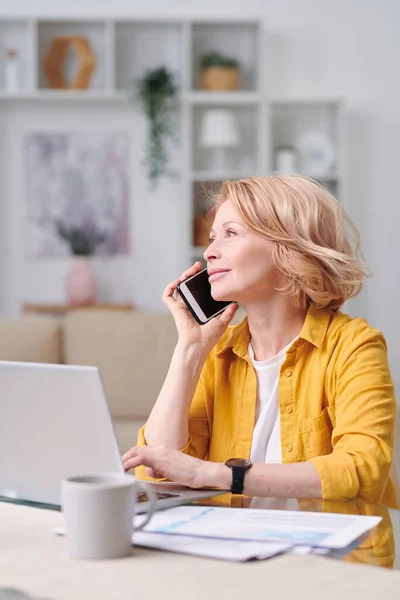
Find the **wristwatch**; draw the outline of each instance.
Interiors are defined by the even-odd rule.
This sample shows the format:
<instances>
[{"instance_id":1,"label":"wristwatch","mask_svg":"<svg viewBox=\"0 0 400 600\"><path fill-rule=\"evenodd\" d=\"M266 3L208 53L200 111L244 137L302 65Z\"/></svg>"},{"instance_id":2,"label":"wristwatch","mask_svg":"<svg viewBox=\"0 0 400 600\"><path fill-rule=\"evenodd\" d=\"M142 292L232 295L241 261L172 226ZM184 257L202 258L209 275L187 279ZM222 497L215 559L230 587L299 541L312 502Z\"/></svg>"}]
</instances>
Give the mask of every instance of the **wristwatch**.
<instances>
[{"instance_id":1,"label":"wristwatch","mask_svg":"<svg viewBox=\"0 0 400 600\"><path fill-rule=\"evenodd\" d=\"M252 467L252 464L250 460L243 459L239 458L229 458L225 463L232 471L232 479L231 494L242 494L244 487L244 476L246 471Z\"/></svg>"}]
</instances>

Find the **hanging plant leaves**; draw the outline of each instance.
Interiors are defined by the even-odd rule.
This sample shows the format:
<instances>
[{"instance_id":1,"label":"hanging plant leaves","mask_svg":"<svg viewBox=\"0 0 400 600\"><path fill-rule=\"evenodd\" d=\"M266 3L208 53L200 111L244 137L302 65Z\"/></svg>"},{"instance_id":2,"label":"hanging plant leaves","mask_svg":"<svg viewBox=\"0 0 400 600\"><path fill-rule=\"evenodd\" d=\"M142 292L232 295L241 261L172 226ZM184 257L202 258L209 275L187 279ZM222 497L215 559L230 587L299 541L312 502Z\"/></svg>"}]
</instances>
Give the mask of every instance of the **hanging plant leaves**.
<instances>
[{"instance_id":1,"label":"hanging plant leaves","mask_svg":"<svg viewBox=\"0 0 400 600\"><path fill-rule=\"evenodd\" d=\"M173 73L163 66L146 72L143 77L137 80L137 94L140 104L149 124L147 160L148 177L153 186L157 184L160 178L170 174L168 168L169 161L168 148L168 140L172 140L176 137L173 128L173 117L176 107L174 101L178 89L174 81Z\"/></svg>"}]
</instances>

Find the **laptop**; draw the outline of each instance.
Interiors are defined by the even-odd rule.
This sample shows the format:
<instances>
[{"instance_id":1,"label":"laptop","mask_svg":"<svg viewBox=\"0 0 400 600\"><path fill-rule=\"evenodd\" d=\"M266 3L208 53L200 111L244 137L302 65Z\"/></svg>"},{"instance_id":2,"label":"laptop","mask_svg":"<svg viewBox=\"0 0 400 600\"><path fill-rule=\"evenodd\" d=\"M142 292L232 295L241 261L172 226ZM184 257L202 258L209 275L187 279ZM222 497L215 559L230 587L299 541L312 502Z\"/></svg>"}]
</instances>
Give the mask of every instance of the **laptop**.
<instances>
[{"instance_id":1,"label":"laptop","mask_svg":"<svg viewBox=\"0 0 400 600\"><path fill-rule=\"evenodd\" d=\"M104 389L97 367L38 363L12 362L0 361L0 496L15 501L44 504L60 509L61 501L60 482L65 477L85 474L124 473L123 466ZM155 482L150 484L157 494L156 509L163 509L225 493L219 490L194 490L168 482ZM135 508L136 514L147 511L149 502L146 494L140 494Z\"/></svg>"}]
</instances>

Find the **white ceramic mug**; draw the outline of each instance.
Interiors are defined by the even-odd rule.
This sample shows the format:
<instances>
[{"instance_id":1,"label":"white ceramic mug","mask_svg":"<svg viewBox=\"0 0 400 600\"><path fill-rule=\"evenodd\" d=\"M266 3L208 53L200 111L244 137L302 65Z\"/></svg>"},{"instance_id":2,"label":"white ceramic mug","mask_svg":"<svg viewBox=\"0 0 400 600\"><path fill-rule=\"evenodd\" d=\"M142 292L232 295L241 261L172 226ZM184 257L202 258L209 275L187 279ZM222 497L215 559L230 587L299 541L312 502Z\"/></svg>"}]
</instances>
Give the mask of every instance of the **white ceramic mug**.
<instances>
[{"instance_id":1,"label":"white ceramic mug","mask_svg":"<svg viewBox=\"0 0 400 600\"><path fill-rule=\"evenodd\" d=\"M131 553L133 532L141 529L148 523L154 512L156 499L154 491L131 475L110 473L106 474L70 477L63 480L61 486L62 500L69 555L74 558L89 559L108 559L122 557ZM143 522L137 527L133 526L134 509L138 492L146 492L150 501L150 507Z\"/></svg>"}]
</instances>

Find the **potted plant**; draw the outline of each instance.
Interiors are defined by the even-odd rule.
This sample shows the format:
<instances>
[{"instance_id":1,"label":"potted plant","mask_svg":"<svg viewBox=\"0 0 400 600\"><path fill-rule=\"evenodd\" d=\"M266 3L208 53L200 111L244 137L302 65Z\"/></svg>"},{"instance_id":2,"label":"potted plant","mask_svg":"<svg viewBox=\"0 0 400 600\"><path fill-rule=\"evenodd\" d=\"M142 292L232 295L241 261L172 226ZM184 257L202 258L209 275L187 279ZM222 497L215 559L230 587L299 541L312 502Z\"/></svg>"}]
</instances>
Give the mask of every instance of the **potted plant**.
<instances>
[{"instance_id":1,"label":"potted plant","mask_svg":"<svg viewBox=\"0 0 400 600\"><path fill-rule=\"evenodd\" d=\"M72 224L68 224L59 219L56 222L56 226L57 232L61 239L67 242L72 254L76 256L89 256L95 253L96 247L106 240L105 234L99 231L93 223L83 223L80 225Z\"/></svg>"},{"instance_id":2,"label":"potted plant","mask_svg":"<svg viewBox=\"0 0 400 600\"><path fill-rule=\"evenodd\" d=\"M239 88L239 66L238 61L234 58L223 54L217 51L211 51L202 55L200 64L201 68L201 82L202 88L210 91L233 90Z\"/></svg>"},{"instance_id":3,"label":"potted plant","mask_svg":"<svg viewBox=\"0 0 400 600\"><path fill-rule=\"evenodd\" d=\"M137 80L137 96L143 111L148 121L148 147L146 161L149 179L152 185L156 185L162 176L171 174L168 167L169 160L168 149L168 141L174 139L173 116L176 106L174 102L178 88L174 81L174 75L165 67L164 66L148 71L142 77Z\"/></svg>"},{"instance_id":4,"label":"potted plant","mask_svg":"<svg viewBox=\"0 0 400 600\"><path fill-rule=\"evenodd\" d=\"M97 282L96 277L91 265L90 256L95 253L96 248L106 239L105 233L100 232L93 223L83 223L80 225L64 223L62 220L57 220L55 224L57 232L61 239L68 243L71 253L75 258L67 275L66 282L66 294L68 303L72 306L89 306L95 304L97 296Z\"/></svg>"}]
</instances>

